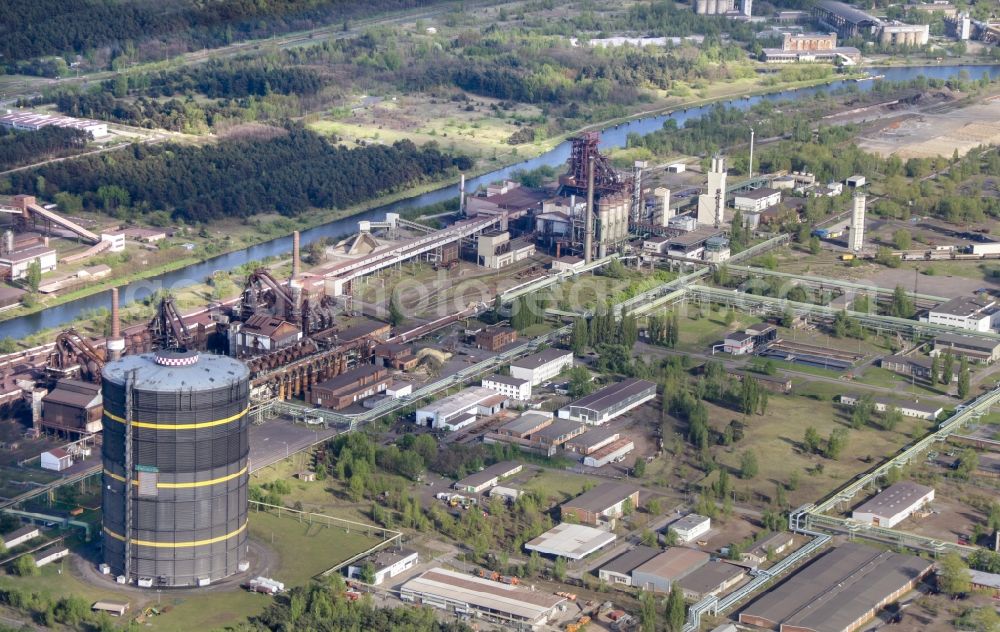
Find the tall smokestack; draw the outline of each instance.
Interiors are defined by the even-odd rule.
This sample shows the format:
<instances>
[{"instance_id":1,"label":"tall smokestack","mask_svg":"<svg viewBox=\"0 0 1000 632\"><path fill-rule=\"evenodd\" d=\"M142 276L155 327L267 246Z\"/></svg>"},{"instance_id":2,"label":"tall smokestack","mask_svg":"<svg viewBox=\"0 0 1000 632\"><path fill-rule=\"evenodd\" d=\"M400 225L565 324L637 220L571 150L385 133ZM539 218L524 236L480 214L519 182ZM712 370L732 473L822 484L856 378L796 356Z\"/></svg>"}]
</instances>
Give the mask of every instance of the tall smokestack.
<instances>
[{"instance_id":1,"label":"tall smokestack","mask_svg":"<svg viewBox=\"0 0 1000 632\"><path fill-rule=\"evenodd\" d=\"M460 177L460 206L459 210L460 214L464 214L465 208L465 176L463 172Z\"/></svg>"},{"instance_id":2,"label":"tall smokestack","mask_svg":"<svg viewBox=\"0 0 1000 632\"><path fill-rule=\"evenodd\" d=\"M585 234L585 264L590 264L592 261L593 239L594 203L594 157L590 155L588 166L587 199Z\"/></svg>"},{"instance_id":3,"label":"tall smokestack","mask_svg":"<svg viewBox=\"0 0 1000 632\"><path fill-rule=\"evenodd\" d=\"M106 343L109 356L111 360L116 360L121 357L125 346L125 341L121 334L121 328L119 302L119 292L118 288L111 288L111 334Z\"/></svg>"},{"instance_id":4,"label":"tall smokestack","mask_svg":"<svg viewBox=\"0 0 1000 632\"><path fill-rule=\"evenodd\" d=\"M300 274L300 235L299 231L293 231L292 273L291 278L294 280L298 278Z\"/></svg>"}]
</instances>

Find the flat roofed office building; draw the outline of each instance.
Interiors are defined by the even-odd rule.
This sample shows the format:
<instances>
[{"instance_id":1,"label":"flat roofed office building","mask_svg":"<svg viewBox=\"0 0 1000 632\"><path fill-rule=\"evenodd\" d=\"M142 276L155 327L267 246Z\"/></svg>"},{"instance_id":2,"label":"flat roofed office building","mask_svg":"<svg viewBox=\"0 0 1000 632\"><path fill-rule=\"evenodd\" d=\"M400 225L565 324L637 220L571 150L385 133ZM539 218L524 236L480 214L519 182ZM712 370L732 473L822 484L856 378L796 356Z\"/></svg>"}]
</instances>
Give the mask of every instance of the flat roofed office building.
<instances>
[{"instance_id":1,"label":"flat roofed office building","mask_svg":"<svg viewBox=\"0 0 1000 632\"><path fill-rule=\"evenodd\" d=\"M573 367L573 355L571 351L550 348L511 362L510 367L511 376L529 381L533 387L553 378L564 370Z\"/></svg>"}]
</instances>

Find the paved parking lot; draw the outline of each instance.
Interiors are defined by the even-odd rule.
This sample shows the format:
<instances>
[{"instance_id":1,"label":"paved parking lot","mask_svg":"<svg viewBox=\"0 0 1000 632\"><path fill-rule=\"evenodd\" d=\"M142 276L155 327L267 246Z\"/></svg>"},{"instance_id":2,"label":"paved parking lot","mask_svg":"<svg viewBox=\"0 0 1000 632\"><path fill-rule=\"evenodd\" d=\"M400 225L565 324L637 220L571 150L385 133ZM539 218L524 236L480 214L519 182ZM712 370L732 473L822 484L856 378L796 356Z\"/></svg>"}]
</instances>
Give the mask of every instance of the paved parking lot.
<instances>
[{"instance_id":1,"label":"paved parking lot","mask_svg":"<svg viewBox=\"0 0 1000 632\"><path fill-rule=\"evenodd\" d=\"M261 425L251 425L249 436L251 471L255 471L273 464L317 442L334 436L339 433L340 429L294 423L289 419L280 417L268 421Z\"/></svg>"}]
</instances>

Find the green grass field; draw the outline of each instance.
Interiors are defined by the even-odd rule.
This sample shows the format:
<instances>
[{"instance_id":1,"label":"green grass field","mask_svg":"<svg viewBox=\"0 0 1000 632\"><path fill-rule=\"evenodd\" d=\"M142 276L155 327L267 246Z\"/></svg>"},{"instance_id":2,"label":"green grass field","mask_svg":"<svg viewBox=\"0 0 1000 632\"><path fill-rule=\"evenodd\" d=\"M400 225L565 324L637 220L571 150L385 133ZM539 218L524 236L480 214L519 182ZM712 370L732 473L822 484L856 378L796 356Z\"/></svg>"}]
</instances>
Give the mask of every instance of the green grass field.
<instances>
[{"instance_id":1,"label":"green grass field","mask_svg":"<svg viewBox=\"0 0 1000 632\"><path fill-rule=\"evenodd\" d=\"M727 325L722 312L709 312L706 307L704 311L698 305L686 305L686 312L689 316L684 316L685 311L681 310L679 341L676 349L697 352L711 352L711 344L720 343L728 332L738 330L760 322L759 318L748 316L744 314L737 314L736 319ZM701 314L697 319L690 316L695 314Z\"/></svg>"},{"instance_id":2,"label":"green grass field","mask_svg":"<svg viewBox=\"0 0 1000 632\"><path fill-rule=\"evenodd\" d=\"M875 367L868 367L864 372L861 378L857 381L864 384L885 388L893 392L886 395L899 397L916 395L933 396L949 395L942 385L931 387L918 380L911 380L906 376L898 375L886 369Z\"/></svg>"},{"instance_id":3,"label":"green grass field","mask_svg":"<svg viewBox=\"0 0 1000 632\"><path fill-rule=\"evenodd\" d=\"M302 585L312 577L326 570L340 562L377 544L382 539L368 536L364 531L350 531L297 519L291 515L278 516L270 513L250 511L250 536L274 548L281 560L278 568L271 571L274 578L291 585Z\"/></svg>"},{"instance_id":4,"label":"green grass field","mask_svg":"<svg viewBox=\"0 0 1000 632\"><path fill-rule=\"evenodd\" d=\"M833 402L792 395L770 397L767 415L745 418L732 410L710 405L710 424L720 430L732 419L741 419L748 425L744 439L730 447L715 446L711 448L720 463L727 465L735 472L739 470L741 457L744 451L751 450L756 454L760 471L753 479L745 481L734 478L733 485L737 492L750 491L773 498L776 482L787 483L793 471L798 473L799 484L796 490L787 492L787 499L793 506L822 497L909 442L915 425L926 431L930 424L906 418L892 433L872 426L857 430L849 429L846 416ZM831 460L819 455L806 454L801 446L806 428L812 425L825 441L834 428L848 428L848 444L839 459ZM822 462L823 473L815 473L816 466ZM864 462L869 455L873 463Z\"/></svg>"},{"instance_id":5,"label":"green grass field","mask_svg":"<svg viewBox=\"0 0 1000 632\"><path fill-rule=\"evenodd\" d=\"M62 565L57 563L43 568L38 576L24 578L0 574L0 588L17 587L39 592L54 600L71 593L90 601L104 599L129 601L132 605L132 616L140 614L143 608L158 605L165 613L147 619L143 625L150 629L181 632L221 629L261 612L270 601L269 597L244 591L235 585L217 588L202 592L164 590L158 595L154 592L119 591L114 584L93 583L75 575L67 558ZM279 560L278 567L258 571L291 586L307 583L312 577L377 543L379 538L356 532L301 522L290 516L279 516L262 512L252 512L250 516L250 533L252 539L263 543L275 551Z\"/></svg>"},{"instance_id":6,"label":"green grass field","mask_svg":"<svg viewBox=\"0 0 1000 632\"><path fill-rule=\"evenodd\" d=\"M600 482L590 477L572 473L546 469L542 469L522 487L526 489L539 492L548 502L547 504L559 504L582 493L587 482L596 483Z\"/></svg>"}]
</instances>

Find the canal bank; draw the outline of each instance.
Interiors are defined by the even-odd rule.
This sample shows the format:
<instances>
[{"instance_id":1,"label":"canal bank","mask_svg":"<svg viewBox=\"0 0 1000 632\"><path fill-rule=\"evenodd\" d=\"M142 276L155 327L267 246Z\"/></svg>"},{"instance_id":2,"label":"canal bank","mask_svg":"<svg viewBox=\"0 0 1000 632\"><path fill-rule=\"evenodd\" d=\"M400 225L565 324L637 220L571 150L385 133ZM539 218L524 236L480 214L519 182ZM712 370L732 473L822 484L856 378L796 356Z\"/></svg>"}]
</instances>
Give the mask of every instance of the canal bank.
<instances>
[{"instance_id":1,"label":"canal bank","mask_svg":"<svg viewBox=\"0 0 1000 632\"><path fill-rule=\"evenodd\" d=\"M875 81L857 83L852 79L834 81L817 86L780 90L768 93L720 100L702 105L626 121L602 129L601 148L606 149L624 146L630 133L642 135L661 129L666 120L672 120L682 127L686 121L700 117L719 104L744 110L764 101L779 101L805 98L820 92L828 92L847 85L856 85L863 90L870 90ZM159 290L174 290L203 282L217 270L229 271L255 260L262 260L291 251L291 236L284 236L181 268L125 284L120 291L124 305L142 299ZM384 199L369 208L302 231L302 243L307 244L317 239L342 237L356 231L357 222L361 220L381 219L386 212L401 212L442 202L458 196L457 185L449 184L421 194L384 203ZM81 297L31 314L16 317L0 323L0 337L21 338L41 330L65 326L87 311L106 306L107 298L101 293ZM474 190L481 185L509 177L516 171L533 169L544 166L559 167L568 160L570 144L564 141L549 151L534 158L497 169L467 180L467 190ZM970 66L935 66L886 67L882 73L889 81L904 81L923 76L935 79L949 79L969 70ZM994 79L1000 74L1000 65L974 66Z\"/></svg>"}]
</instances>

